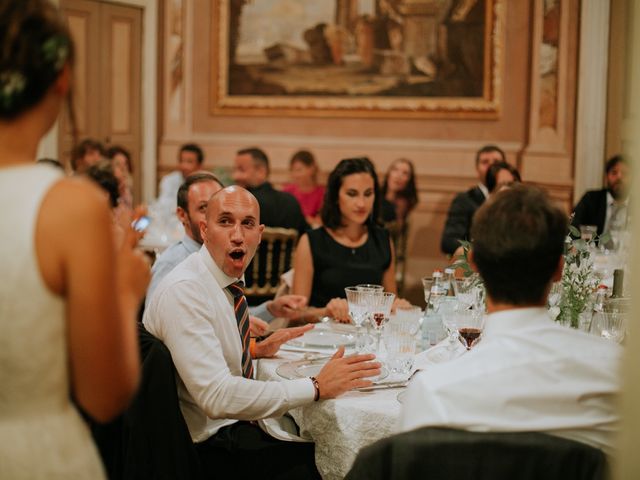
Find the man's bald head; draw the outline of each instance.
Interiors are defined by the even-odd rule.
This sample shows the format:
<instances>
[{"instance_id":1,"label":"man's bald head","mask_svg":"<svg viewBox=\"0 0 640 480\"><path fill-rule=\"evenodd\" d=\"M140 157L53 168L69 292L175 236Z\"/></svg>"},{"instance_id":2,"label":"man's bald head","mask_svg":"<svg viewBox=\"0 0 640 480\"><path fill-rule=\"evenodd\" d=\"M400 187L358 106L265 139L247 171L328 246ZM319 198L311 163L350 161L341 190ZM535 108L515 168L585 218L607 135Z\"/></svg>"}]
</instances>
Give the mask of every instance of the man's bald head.
<instances>
[{"instance_id":1,"label":"man's bald head","mask_svg":"<svg viewBox=\"0 0 640 480\"><path fill-rule=\"evenodd\" d=\"M209 216L212 209L211 207L215 205L222 205L229 202L247 202L252 205L254 205L257 210L257 219L259 220L260 207L258 202L254 195L246 189L237 185L233 185L221 189L213 194L209 200L209 203L207 209L207 221L209 221Z\"/></svg>"}]
</instances>

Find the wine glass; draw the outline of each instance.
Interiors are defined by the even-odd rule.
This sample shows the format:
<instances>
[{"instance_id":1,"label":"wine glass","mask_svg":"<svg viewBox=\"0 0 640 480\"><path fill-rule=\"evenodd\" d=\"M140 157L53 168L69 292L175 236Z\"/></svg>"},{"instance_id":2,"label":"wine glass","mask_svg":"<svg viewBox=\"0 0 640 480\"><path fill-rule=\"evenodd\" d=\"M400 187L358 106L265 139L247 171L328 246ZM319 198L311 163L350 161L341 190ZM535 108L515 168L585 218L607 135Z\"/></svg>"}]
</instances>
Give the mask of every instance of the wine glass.
<instances>
[{"instance_id":1,"label":"wine glass","mask_svg":"<svg viewBox=\"0 0 640 480\"><path fill-rule=\"evenodd\" d=\"M483 313L476 310L477 311L470 311L458 312L457 322L458 334L460 340L466 348L469 351L479 340L482 334L484 323L484 317Z\"/></svg>"},{"instance_id":2,"label":"wine glass","mask_svg":"<svg viewBox=\"0 0 640 480\"><path fill-rule=\"evenodd\" d=\"M391 308L395 299L395 294L389 292L377 291L368 292L368 312L370 321L372 326L376 332L377 336L377 346L376 351L378 351L380 347L381 332L384 325L389 319Z\"/></svg>"},{"instance_id":3,"label":"wine glass","mask_svg":"<svg viewBox=\"0 0 640 480\"><path fill-rule=\"evenodd\" d=\"M367 316L368 310L368 303L369 292L365 290L360 289L354 286L345 288L349 311L352 320L356 327L356 350L361 353L364 349L364 342L362 332L362 325Z\"/></svg>"}]
</instances>

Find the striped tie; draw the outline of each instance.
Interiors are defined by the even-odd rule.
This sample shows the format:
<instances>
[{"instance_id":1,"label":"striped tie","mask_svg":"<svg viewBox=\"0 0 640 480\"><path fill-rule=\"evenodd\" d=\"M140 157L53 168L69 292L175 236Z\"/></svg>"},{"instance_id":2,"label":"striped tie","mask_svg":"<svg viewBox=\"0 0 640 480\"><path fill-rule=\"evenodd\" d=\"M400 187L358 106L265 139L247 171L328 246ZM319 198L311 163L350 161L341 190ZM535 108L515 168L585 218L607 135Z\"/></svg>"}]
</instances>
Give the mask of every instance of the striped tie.
<instances>
[{"instance_id":1,"label":"striped tie","mask_svg":"<svg viewBox=\"0 0 640 480\"><path fill-rule=\"evenodd\" d=\"M242 356L242 373L245 378L252 378L253 369L251 356L249 348L250 344L249 327L249 317L248 304L243 289L244 283L241 281L229 285L226 289L230 292L234 299L234 309L243 349Z\"/></svg>"}]
</instances>

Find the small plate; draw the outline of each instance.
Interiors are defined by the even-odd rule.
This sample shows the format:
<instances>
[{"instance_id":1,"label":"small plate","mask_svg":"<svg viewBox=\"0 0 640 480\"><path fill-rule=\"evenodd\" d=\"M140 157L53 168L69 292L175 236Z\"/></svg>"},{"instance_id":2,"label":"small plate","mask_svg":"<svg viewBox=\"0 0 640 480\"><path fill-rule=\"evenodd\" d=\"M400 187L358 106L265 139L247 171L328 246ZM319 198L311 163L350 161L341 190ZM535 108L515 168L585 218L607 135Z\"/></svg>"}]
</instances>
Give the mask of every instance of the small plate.
<instances>
[{"instance_id":1,"label":"small plate","mask_svg":"<svg viewBox=\"0 0 640 480\"><path fill-rule=\"evenodd\" d=\"M302 360L284 363L277 367L276 372L282 378L291 380L313 376L317 376L328 360L327 358L320 360ZM367 377L367 379L375 383L385 379L389 374L388 369L384 366L382 366L380 375L373 377Z\"/></svg>"},{"instance_id":2,"label":"small plate","mask_svg":"<svg viewBox=\"0 0 640 480\"><path fill-rule=\"evenodd\" d=\"M327 330L314 329L295 339L289 341L288 344L297 347L302 347L335 349L341 346L349 347L353 347L355 343L355 340L353 335L346 333L338 332Z\"/></svg>"}]
</instances>

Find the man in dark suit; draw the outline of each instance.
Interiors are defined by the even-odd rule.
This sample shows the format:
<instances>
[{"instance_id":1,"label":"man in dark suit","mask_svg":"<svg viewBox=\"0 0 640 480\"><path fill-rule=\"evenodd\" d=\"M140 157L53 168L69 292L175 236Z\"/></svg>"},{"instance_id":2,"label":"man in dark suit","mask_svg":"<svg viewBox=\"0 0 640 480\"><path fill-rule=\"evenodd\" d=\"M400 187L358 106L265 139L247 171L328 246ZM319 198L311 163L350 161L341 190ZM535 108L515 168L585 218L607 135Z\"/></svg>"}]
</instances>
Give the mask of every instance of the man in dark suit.
<instances>
[{"instance_id":1,"label":"man in dark suit","mask_svg":"<svg viewBox=\"0 0 640 480\"><path fill-rule=\"evenodd\" d=\"M441 241L441 249L444 254L453 255L460 246L460 240L469 240L471 225L474 213L484 202L489 195L485 183L486 172L491 165L498 161L506 161L504 152L498 147L494 145L486 145L477 152L475 163L479 181L476 186L464 192L457 194L450 206Z\"/></svg>"},{"instance_id":2,"label":"man in dark suit","mask_svg":"<svg viewBox=\"0 0 640 480\"><path fill-rule=\"evenodd\" d=\"M309 227L305 219L300 206L295 197L288 193L276 190L268 180L269 170L269 161L265 152L258 148L252 147L238 151L234 162L233 179L236 184L247 189L257 198L260 208L260 215L262 223L268 227L294 228L302 235Z\"/></svg>"},{"instance_id":3,"label":"man in dark suit","mask_svg":"<svg viewBox=\"0 0 640 480\"><path fill-rule=\"evenodd\" d=\"M625 159L621 155L616 155L608 160L605 167L606 177L606 187L602 189L587 191L575 207L572 225L578 228L582 225L596 225L598 235L611 230L620 230L626 228L628 197L629 168Z\"/></svg>"}]
</instances>

